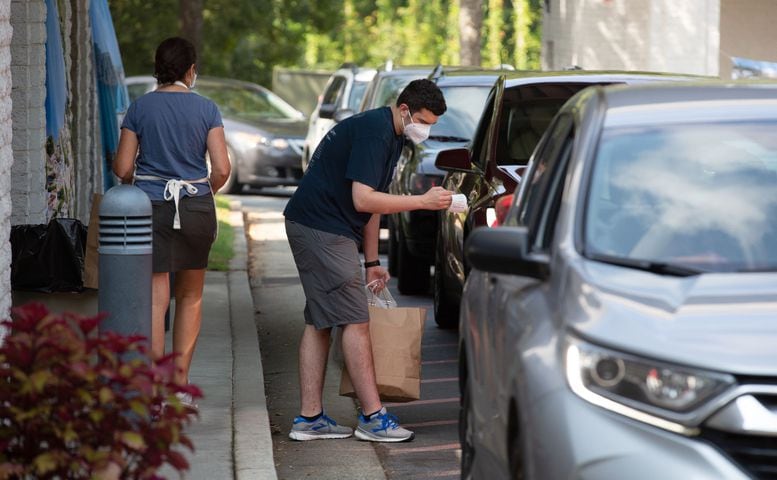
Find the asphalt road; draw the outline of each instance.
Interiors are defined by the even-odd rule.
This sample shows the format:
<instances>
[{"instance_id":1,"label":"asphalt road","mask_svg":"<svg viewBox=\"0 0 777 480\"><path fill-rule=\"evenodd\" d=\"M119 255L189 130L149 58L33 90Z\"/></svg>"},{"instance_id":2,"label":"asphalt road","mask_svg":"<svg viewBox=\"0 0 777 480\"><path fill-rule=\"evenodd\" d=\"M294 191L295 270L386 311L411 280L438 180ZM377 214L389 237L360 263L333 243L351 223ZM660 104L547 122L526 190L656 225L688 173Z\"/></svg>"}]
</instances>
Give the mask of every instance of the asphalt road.
<instances>
[{"instance_id":1,"label":"asphalt road","mask_svg":"<svg viewBox=\"0 0 777 480\"><path fill-rule=\"evenodd\" d=\"M377 444L361 442L354 439L296 442L289 440L287 436L293 417L298 414L299 402L298 397L297 348L303 325L304 298L284 232L282 211L293 189L277 189L238 196L243 205L249 244L249 267L262 353L269 413L272 426L275 461L279 479L318 478L345 479L459 479L458 410L459 400L457 372L457 331L438 329L433 318L431 296L400 296L392 279L389 288L400 306L419 306L428 308L422 345L422 400L403 404L387 404L390 411L398 416L402 425L416 431L414 442L398 444ZM357 405L354 400L338 395L340 370L338 362L330 360L324 394L326 412L342 424L352 426L356 424ZM382 255L381 261L387 265L387 259Z\"/></svg>"}]
</instances>

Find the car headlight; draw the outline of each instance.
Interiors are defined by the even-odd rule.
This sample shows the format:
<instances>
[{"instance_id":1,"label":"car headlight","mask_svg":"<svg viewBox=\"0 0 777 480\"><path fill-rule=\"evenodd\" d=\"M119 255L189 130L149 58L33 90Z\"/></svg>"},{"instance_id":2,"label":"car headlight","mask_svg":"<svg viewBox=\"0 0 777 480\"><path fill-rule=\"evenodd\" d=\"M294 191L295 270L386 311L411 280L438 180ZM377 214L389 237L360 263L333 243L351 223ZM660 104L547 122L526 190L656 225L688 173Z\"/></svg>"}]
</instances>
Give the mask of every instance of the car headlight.
<instances>
[{"instance_id":1,"label":"car headlight","mask_svg":"<svg viewBox=\"0 0 777 480\"><path fill-rule=\"evenodd\" d=\"M275 138L270 141L270 146L276 149L280 150L284 150L288 148L289 147L289 143L286 139L282 138Z\"/></svg>"},{"instance_id":2,"label":"car headlight","mask_svg":"<svg viewBox=\"0 0 777 480\"><path fill-rule=\"evenodd\" d=\"M256 133L242 132L235 132L231 134L231 136L233 141L241 145L245 148L250 148L260 144L265 144L267 141L267 139L261 135Z\"/></svg>"},{"instance_id":3,"label":"car headlight","mask_svg":"<svg viewBox=\"0 0 777 480\"><path fill-rule=\"evenodd\" d=\"M566 349L566 372L567 380L573 392L588 402L622 415L671 431L692 436L699 431L687 421L691 416L690 412L717 396L735 383L734 377L728 375L660 362L599 347L577 340L570 340Z\"/></svg>"}]
</instances>

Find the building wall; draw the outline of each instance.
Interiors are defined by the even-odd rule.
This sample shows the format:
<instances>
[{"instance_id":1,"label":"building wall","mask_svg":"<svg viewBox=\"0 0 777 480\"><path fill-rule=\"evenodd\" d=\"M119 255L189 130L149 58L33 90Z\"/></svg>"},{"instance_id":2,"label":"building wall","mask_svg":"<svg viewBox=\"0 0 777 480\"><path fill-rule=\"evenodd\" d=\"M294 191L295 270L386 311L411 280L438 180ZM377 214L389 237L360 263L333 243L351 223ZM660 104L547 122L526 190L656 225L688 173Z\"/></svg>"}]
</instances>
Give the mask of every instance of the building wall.
<instances>
[{"instance_id":1,"label":"building wall","mask_svg":"<svg viewBox=\"0 0 777 480\"><path fill-rule=\"evenodd\" d=\"M10 190L12 207L11 224L33 224L46 222L45 165L45 46L46 32L45 28L46 10L44 0L11 0L10 4L11 22L13 33L11 44L11 75L13 83L11 98L13 102L13 164L11 168L11 183ZM0 197L6 197L8 190L0 190Z\"/></svg>"},{"instance_id":2,"label":"building wall","mask_svg":"<svg viewBox=\"0 0 777 480\"><path fill-rule=\"evenodd\" d=\"M715 75L719 72L717 54L719 41L718 24L719 13L718 0L686 0L679 2L672 0L546 0L544 9L542 67L548 69L560 69L574 65L590 70L605 69L661 71Z\"/></svg>"},{"instance_id":3,"label":"building wall","mask_svg":"<svg viewBox=\"0 0 777 480\"><path fill-rule=\"evenodd\" d=\"M6 318L11 306L10 269L11 252L9 238L10 233L11 199L7 192L11 191L12 178L11 169L13 158L12 143L13 139L12 124L12 102L11 47L13 30L10 23L11 9L11 0L0 0L0 317ZM0 327L0 339L4 335Z\"/></svg>"},{"instance_id":4,"label":"building wall","mask_svg":"<svg viewBox=\"0 0 777 480\"><path fill-rule=\"evenodd\" d=\"M102 193L103 188L99 120L99 116L94 67L94 57L89 16L89 0L71 0L71 16L72 26L70 34L70 88L73 93L71 106L72 114L73 165L75 178L74 214L83 224L88 224L93 193Z\"/></svg>"},{"instance_id":5,"label":"building wall","mask_svg":"<svg viewBox=\"0 0 777 480\"><path fill-rule=\"evenodd\" d=\"M720 0L720 34L721 38L719 54L720 72L721 78L727 79L731 77L731 57L743 57L758 60L777 62L777 31L773 23L777 17L777 2L773 0Z\"/></svg>"}]
</instances>

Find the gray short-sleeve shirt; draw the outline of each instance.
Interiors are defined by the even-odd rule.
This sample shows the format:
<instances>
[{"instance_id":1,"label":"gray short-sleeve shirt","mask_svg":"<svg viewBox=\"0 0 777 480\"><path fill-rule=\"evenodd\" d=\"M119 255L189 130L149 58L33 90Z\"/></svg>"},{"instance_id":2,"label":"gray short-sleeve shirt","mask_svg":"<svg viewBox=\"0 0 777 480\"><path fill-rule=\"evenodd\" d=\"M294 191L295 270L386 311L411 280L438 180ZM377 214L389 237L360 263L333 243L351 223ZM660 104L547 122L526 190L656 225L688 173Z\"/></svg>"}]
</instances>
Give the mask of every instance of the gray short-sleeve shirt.
<instances>
[{"instance_id":1,"label":"gray short-sleeve shirt","mask_svg":"<svg viewBox=\"0 0 777 480\"><path fill-rule=\"evenodd\" d=\"M165 179L193 180L208 177L208 172L205 158L208 134L212 128L224 127L221 116L215 103L209 99L190 92L165 92L155 91L142 96L132 103L121 125L136 134L140 144L139 155L136 161L136 175L151 175ZM163 200L164 181L137 180L136 185L147 193L152 201ZM209 193L210 189L208 183L197 183L198 191L197 196Z\"/></svg>"}]
</instances>

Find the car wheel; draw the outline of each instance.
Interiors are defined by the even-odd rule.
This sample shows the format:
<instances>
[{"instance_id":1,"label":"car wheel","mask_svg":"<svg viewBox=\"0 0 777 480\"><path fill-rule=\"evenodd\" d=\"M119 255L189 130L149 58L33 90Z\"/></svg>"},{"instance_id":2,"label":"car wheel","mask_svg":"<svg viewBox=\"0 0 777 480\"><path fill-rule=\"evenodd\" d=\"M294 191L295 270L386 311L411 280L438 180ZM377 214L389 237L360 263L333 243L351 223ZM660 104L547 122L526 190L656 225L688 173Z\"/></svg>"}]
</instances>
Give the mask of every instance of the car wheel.
<instances>
[{"instance_id":1,"label":"car wheel","mask_svg":"<svg viewBox=\"0 0 777 480\"><path fill-rule=\"evenodd\" d=\"M443 245L438 234L435 261L435 270L433 284L433 292L435 321L440 328L454 328L458 325L459 317L459 305L447 295L445 285L445 279L446 273L442 256Z\"/></svg>"},{"instance_id":2,"label":"car wheel","mask_svg":"<svg viewBox=\"0 0 777 480\"><path fill-rule=\"evenodd\" d=\"M397 285L399 292L405 295L424 293L428 291L430 278L429 265L424 261L419 259L410 253L408 249L407 244L400 228L398 228L397 263Z\"/></svg>"},{"instance_id":3,"label":"car wheel","mask_svg":"<svg viewBox=\"0 0 777 480\"><path fill-rule=\"evenodd\" d=\"M243 186L238 180L238 175L233 153L231 148L227 147L228 158L231 165L230 174L225 184L219 189L218 193L238 193L242 191Z\"/></svg>"},{"instance_id":4,"label":"car wheel","mask_svg":"<svg viewBox=\"0 0 777 480\"><path fill-rule=\"evenodd\" d=\"M459 437L461 448L461 480L469 480L473 478L473 467L475 454L473 424L472 420L473 418L470 389L466 380L462 392L462 399L460 404L459 417Z\"/></svg>"},{"instance_id":5,"label":"car wheel","mask_svg":"<svg viewBox=\"0 0 777 480\"><path fill-rule=\"evenodd\" d=\"M387 247L388 251L387 255L388 259L388 271L391 276L396 277L397 275L397 269L398 243L396 238L397 232L393 221L390 216L387 220L389 233L388 238L388 245Z\"/></svg>"}]
</instances>

